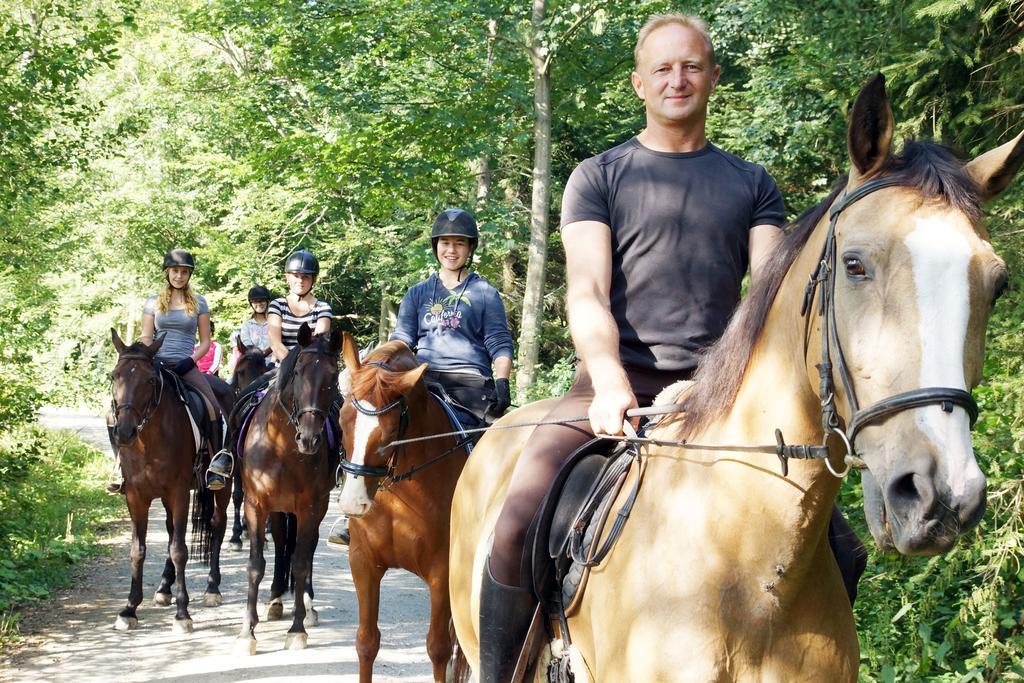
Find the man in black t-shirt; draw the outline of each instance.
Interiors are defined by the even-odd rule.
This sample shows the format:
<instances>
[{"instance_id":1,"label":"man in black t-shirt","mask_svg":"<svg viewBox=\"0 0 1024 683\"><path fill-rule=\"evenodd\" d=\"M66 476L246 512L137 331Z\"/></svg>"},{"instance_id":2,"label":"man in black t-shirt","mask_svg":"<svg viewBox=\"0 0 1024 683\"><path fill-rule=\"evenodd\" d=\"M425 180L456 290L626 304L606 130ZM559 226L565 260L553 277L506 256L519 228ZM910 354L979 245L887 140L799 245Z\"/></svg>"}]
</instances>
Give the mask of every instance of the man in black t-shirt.
<instances>
[{"instance_id":1,"label":"man in black t-shirt","mask_svg":"<svg viewBox=\"0 0 1024 683\"><path fill-rule=\"evenodd\" d=\"M625 410L651 402L661 389L677 380L691 377L699 352L719 338L739 300L740 284L749 264L756 281L761 265L781 237L785 209L774 181L763 168L715 148L705 137L707 104L721 73L703 20L677 14L652 16L638 34L632 85L645 106L647 126L637 137L580 164L569 179L563 196L562 233L567 265L567 307L570 329L580 362L573 387L548 415L548 420L588 413L590 425L551 425L537 428L529 439L515 469L506 502L499 517L481 591L481 681L505 683L511 676L535 602L519 569L525 535L543 497L566 457L597 433L622 434Z\"/></svg>"}]
</instances>

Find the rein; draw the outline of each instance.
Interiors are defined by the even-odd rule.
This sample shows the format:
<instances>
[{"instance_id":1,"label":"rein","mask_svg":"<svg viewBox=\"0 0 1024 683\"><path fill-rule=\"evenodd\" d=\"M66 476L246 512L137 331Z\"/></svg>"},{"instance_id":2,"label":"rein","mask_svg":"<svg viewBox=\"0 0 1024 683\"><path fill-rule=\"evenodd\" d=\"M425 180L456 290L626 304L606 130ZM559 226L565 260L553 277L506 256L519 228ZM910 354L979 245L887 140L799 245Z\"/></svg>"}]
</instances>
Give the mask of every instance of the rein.
<instances>
[{"instance_id":1,"label":"rein","mask_svg":"<svg viewBox=\"0 0 1024 683\"><path fill-rule=\"evenodd\" d=\"M397 439L379 448L378 453L391 448L391 453L385 466L369 466L350 462L343 458L339 467L346 473L356 477L382 478L386 481L382 486L385 490L391 486L402 481L411 479L416 474L464 447L471 442L472 438L466 435L484 430L478 429L469 429L458 432L452 432L408 439L403 438L409 423L409 407L405 395L400 396L381 408L373 409L361 402L353 395L346 398L360 414L372 417L376 417L401 407ZM446 436L457 436L461 437L454 446L442 453L400 474L396 474L399 457L399 447L416 442L445 437ZM385 363L378 361L370 361L365 365L372 365L394 373L392 368Z\"/></svg>"},{"instance_id":2,"label":"rein","mask_svg":"<svg viewBox=\"0 0 1024 683\"><path fill-rule=\"evenodd\" d=\"M788 476L788 459L823 459L829 472L837 478L845 477L851 468L867 469L855 452L855 438L863 428L905 410L937 404L948 414L958 405L966 410L973 428L978 416L978 406L969 391L950 387L923 387L892 395L864 408L860 407L838 337L835 312L836 226L842 212L857 201L878 190L904 184L893 178L882 178L869 181L842 196L829 210L830 221L826 238L817 266L806 284L800 317L808 317L815 292L819 295L818 314L822 319L822 360L818 365L823 433L822 444L786 444L780 429L775 430L776 443L772 445L714 445L648 438L635 435L617 436L599 435L607 440L696 450L776 454L780 462L782 476ZM506 429L586 422L589 416L574 417L478 428L463 430L467 434ZM845 431L842 427L835 400L836 385L833 376L833 359L853 415ZM840 438L846 451L844 458L845 469L838 473L832 466L827 441L831 433ZM626 417L661 415L681 412L682 405L671 404L628 410ZM403 439L400 431L399 438L382 447L395 449L406 444L461 434L453 432ZM367 468L387 474L388 468Z\"/></svg>"}]
</instances>

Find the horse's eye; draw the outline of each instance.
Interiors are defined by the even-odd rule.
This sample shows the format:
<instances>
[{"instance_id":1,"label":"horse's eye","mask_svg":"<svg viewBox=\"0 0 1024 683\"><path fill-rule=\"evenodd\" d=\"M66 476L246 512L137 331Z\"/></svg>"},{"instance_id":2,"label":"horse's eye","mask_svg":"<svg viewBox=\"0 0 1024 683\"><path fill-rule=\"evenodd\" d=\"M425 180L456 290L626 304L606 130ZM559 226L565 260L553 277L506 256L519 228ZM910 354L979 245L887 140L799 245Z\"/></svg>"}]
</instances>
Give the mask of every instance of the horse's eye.
<instances>
[{"instance_id":1,"label":"horse's eye","mask_svg":"<svg viewBox=\"0 0 1024 683\"><path fill-rule=\"evenodd\" d=\"M867 271L860 257L853 255L844 255L842 260L847 276L853 279L863 279L867 277Z\"/></svg>"}]
</instances>

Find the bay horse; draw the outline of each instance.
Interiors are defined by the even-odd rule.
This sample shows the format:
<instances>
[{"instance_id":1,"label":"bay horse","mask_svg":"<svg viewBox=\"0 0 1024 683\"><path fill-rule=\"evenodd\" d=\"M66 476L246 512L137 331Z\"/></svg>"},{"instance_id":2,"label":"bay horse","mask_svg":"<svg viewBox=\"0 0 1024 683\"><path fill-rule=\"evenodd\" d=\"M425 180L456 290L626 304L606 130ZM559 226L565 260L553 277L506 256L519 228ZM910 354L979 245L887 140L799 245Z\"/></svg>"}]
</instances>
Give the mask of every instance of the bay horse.
<instances>
[{"instance_id":1,"label":"bay horse","mask_svg":"<svg viewBox=\"0 0 1024 683\"><path fill-rule=\"evenodd\" d=\"M994 300L1006 283L1006 271L980 222L981 203L1004 190L1024 160L1024 135L965 164L940 145L910 141L898 155L890 153L894 124L881 75L864 86L853 107L847 133L851 172L824 201L790 227L767 273L741 305L721 340L707 353L689 390L664 392L658 403L679 401L683 413L662 421L647 434L668 444L645 446L643 485L614 548L591 572L579 609L566 620L572 643L566 656L576 681L857 681L859 649L851 606L828 542L827 529L847 453L854 450L866 466L865 511L876 543L908 555L942 554L979 521L985 508L985 479L973 455L970 430L978 408L968 393L981 379L986 324ZM452 511L451 592L455 631L472 670L479 666L479 592L494 526L528 428L486 433L456 488ZM816 445L825 462L795 461L784 475L775 456L743 450L743 446L771 444L777 428L790 443ZM551 407L551 399L517 409L498 424L512 425L541 419ZM547 680L546 666L539 660L530 680ZM560 656L555 640L544 647L540 657Z\"/></svg>"},{"instance_id":2,"label":"bay horse","mask_svg":"<svg viewBox=\"0 0 1024 683\"><path fill-rule=\"evenodd\" d=\"M340 499L341 510L350 517L349 561L359 603L359 625L356 642L360 683L372 681L373 666L380 644L378 620L381 579L389 568L404 568L426 581L430 595L431 611L426 650L432 662L434 681L444 681L453 646L450 629L448 558L451 498L468 455L463 443L451 436L387 449L392 440L453 431L451 423L441 401L429 393L422 376L428 365L419 363L407 345L396 340L379 346L361 362L352 338L346 333L342 350L346 368L341 387L346 396L340 416L346 458L341 464L346 476Z\"/></svg>"},{"instance_id":3,"label":"bay horse","mask_svg":"<svg viewBox=\"0 0 1024 683\"><path fill-rule=\"evenodd\" d=\"M185 539L189 513L189 494L194 485L196 492L192 504L193 541L203 562L208 562L210 568L204 602L208 606L221 605L219 555L226 527L226 512L231 492L229 486L215 493L201 486L195 476L196 449L186 408L162 375L156 354L163 342L160 338L148 346L140 342L127 346L112 328L112 342L119 355L112 373L112 443L116 448L124 476L124 491L132 524L131 585L127 606L119 613L114 627L120 630L132 630L138 625L137 608L142 599L142 585L150 505L154 499L160 498L165 508L168 537L168 556L154 600L155 605L171 605L171 587L177 585L174 630L188 634L193 629L188 610L189 598L185 581L185 569L189 554ZM231 395L220 387L214 387L224 412L231 411Z\"/></svg>"},{"instance_id":4,"label":"bay horse","mask_svg":"<svg viewBox=\"0 0 1024 683\"><path fill-rule=\"evenodd\" d=\"M338 397L339 357L342 336L334 330L315 336L304 323L298 334L298 344L283 361L276 382L253 414L238 464L245 497L245 514L249 530L248 590L246 615L236 643L236 652L249 655L256 653L255 628L259 621L256 612L259 586L267 566L264 556L267 518L271 516L278 565L286 566L282 559L288 550L291 557L290 576L294 583L295 599L292 624L286 636L286 649L304 649L309 641L304 625L316 623L308 581L318 537L319 525L327 511L330 493L336 482L337 457L324 436L328 414ZM275 570L267 619L281 618L281 596L288 588L288 572ZM284 547L286 516L277 512L295 514L294 549Z\"/></svg>"},{"instance_id":5,"label":"bay horse","mask_svg":"<svg viewBox=\"0 0 1024 683\"><path fill-rule=\"evenodd\" d=\"M234 389L236 399L243 390L270 370L265 354L257 347L246 347L240 340L236 340L237 349L240 353L230 380L229 385ZM241 534L246 528L241 510L244 497L239 468L235 467L233 474L234 484L232 497L234 505L234 523L232 527L232 534L229 540L230 547L235 550L242 550ZM235 443L227 446L234 450Z\"/></svg>"}]
</instances>

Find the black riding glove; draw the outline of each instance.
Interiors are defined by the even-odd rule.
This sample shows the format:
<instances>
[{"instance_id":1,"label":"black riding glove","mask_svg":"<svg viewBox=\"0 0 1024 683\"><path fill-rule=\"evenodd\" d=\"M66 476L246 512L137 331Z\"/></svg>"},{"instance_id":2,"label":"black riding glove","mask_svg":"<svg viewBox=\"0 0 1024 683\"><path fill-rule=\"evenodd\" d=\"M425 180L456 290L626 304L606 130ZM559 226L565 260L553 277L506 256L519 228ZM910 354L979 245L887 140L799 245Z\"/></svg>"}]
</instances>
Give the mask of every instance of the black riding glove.
<instances>
[{"instance_id":1,"label":"black riding glove","mask_svg":"<svg viewBox=\"0 0 1024 683\"><path fill-rule=\"evenodd\" d=\"M496 416L502 416L511 404L509 381L507 378L499 378L495 380L495 399L490 411Z\"/></svg>"},{"instance_id":2,"label":"black riding glove","mask_svg":"<svg viewBox=\"0 0 1024 683\"><path fill-rule=\"evenodd\" d=\"M192 369L196 367L196 364L192 357L187 357L178 361L172 369L174 373L180 376L183 376L189 373Z\"/></svg>"}]
</instances>

